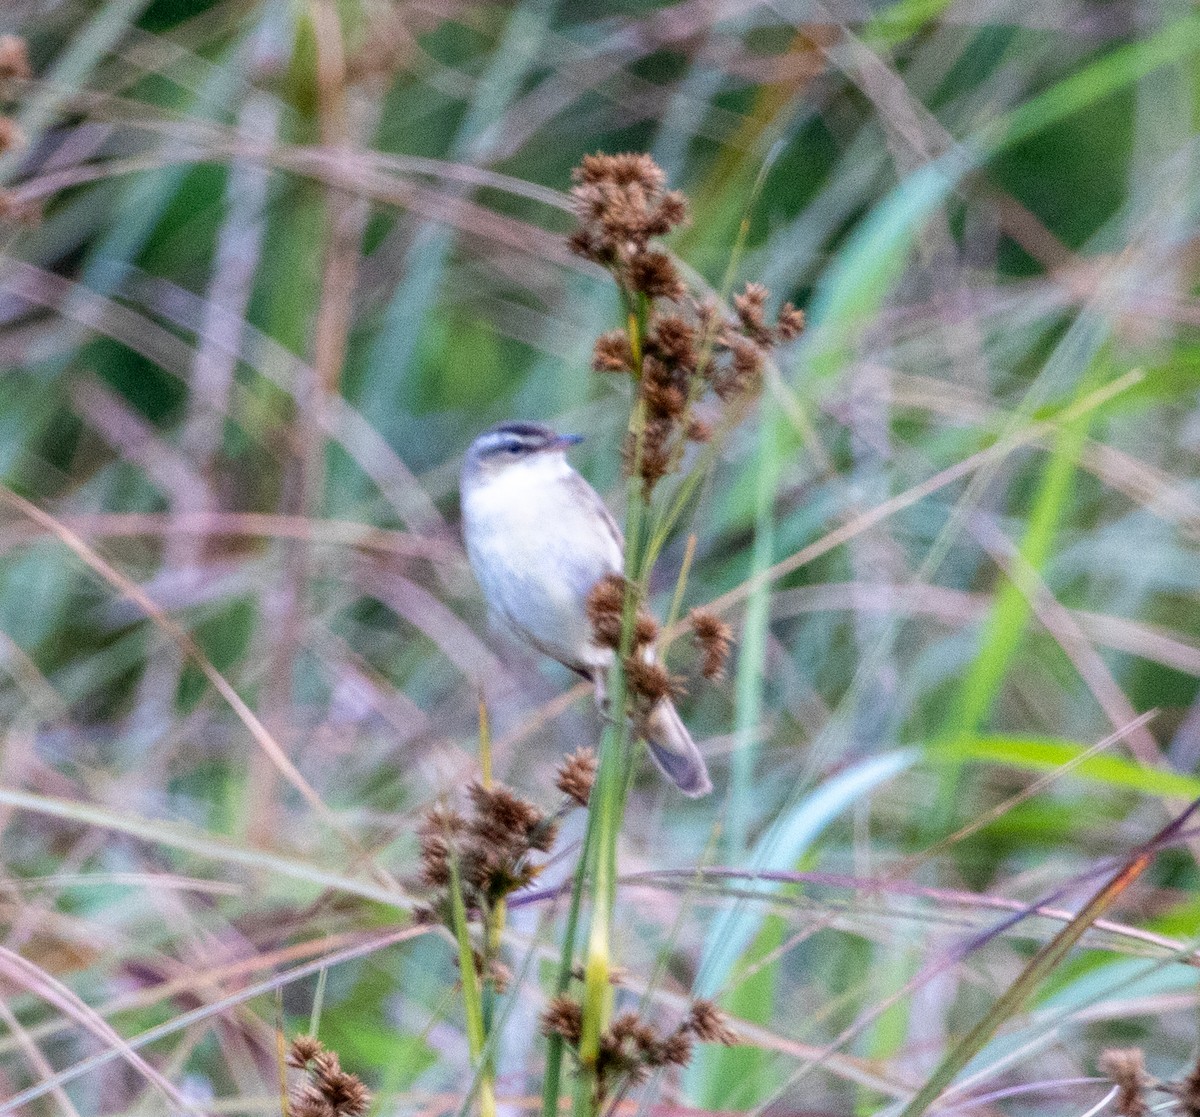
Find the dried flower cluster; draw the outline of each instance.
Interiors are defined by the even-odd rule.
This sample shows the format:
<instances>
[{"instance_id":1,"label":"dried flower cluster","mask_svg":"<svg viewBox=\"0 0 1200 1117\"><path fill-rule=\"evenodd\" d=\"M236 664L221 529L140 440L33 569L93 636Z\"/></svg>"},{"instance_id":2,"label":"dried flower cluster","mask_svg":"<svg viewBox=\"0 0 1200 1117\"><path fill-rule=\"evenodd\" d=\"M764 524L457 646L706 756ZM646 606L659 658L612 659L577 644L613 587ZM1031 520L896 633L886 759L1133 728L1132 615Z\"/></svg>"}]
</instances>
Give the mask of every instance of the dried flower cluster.
<instances>
[{"instance_id":1,"label":"dried flower cluster","mask_svg":"<svg viewBox=\"0 0 1200 1117\"><path fill-rule=\"evenodd\" d=\"M582 807L587 806L598 768L598 760L595 750L589 747L581 747L566 757L558 768L556 775L556 786L569 800Z\"/></svg>"},{"instance_id":2,"label":"dried flower cluster","mask_svg":"<svg viewBox=\"0 0 1200 1117\"><path fill-rule=\"evenodd\" d=\"M14 98L13 82L29 81L33 77L26 41L18 35L0 35L0 101L8 101ZM0 220L32 225L40 220L40 207L35 203L20 199L17 193L11 190L0 190ZM25 148L27 140L19 125L9 116L0 114L0 154Z\"/></svg>"},{"instance_id":3,"label":"dried flower cluster","mask_svg":"<svg viewBox=\"0 0 1200 1117\"><path fill-rule=\"evenodd\" d=\"M1200 1062L1197 1062L1185 1077L1176 1082L1169 1084L1166 1088L1175 1098L1185 1117L1200 1117Z\"/></svg>"},{"instance_id":4,"label":"dried flower cluster","mask_svg":"<svg viewBox=\"0 0 1200 1117\"><path fill-rule=\"evenodd\" d=\"M659 629L656 620L638 604L623 665L626 683L634 702L635 713L645 715L661 699L678 697L683 691L680 679L670 674L654 657L654 645ZM634 588L621 575L609 574L596 583L587 599L587 613L597 643L618 652L621 647L625 595Z\"/></svg>"},{"instance_id":5,"label":"dried flower cluster","mask_svg":"<svg viewBox=\"0 0 1200 1117\"><path fill-rule=\"evenodd\" d=\"M1150 1105L1146 1095L1153 1090L1173 1097L1173 1109L1185 1117L1200 1117L1200 1059L1195 1063L1187 1074L1178 1079L1166 1081L1157 1079L1147 1072L1144 1053L1140 1048L1103 1050L1098 1062L1100 1071L1118 1088L1112 1110L1120 1117L1149 1117L1152 1111L1164 1107Z\"/></svg>"},{"instance_id":6,"label":"dried flower cluster","mask_svg":"<svg viewBox=\"0 0 1200 1117\"><path fill-rule=\"evenodd\" d=\"M288 1066L304 1072L304 1076L293 1088L289 1097L289 1112L292 1117L360 1117L370 1106L370 1093L358 1077L342 1070L336 1053L328 1050L315 1038L308 1036L297 1036L292 1043L287 1060Z\"/></svg>"},{"instance_id":7,"label":"dried flower cluster","mask_svg":"<svg viewBox=\"0 0 1200 1117\"><path fill-rule=\"evenodd\" d=\"M29 59L27 42L21 37L10 34L0 35L0 83L12 80L29 81L33 75Z\"/></svg>"},{"instance_id":8,"label":"dried flower cluster","mask_svg":"<svg viewBox=\"0 0 1200 1117\"><path fill-rule=\"evenodd\" d=\"M1143 1052L1136 1048L1123 1049L1109 1049L1102 1053L1099 1062L1100 1070L1119 1088L1114 1106L1115 1112L1122 1117L1149 1117L1149 1108L1143 1095L1149 1081L1146 1073Z\"/></svg>"},{"instance_id":9,"label":"dried flower cluster","mask_svg":"<svg viewBox=\"0 0 1200 1117\"><path fill-rule=\"evenodd\" d=\"M0 97L8 98L10 82L29 80L32 76L26 41L18 36L9 34L0 36ZM21 130L14 120L7 116L0 115L0 154L25 147L25 138Z\"/></svg>"},{"instance_id":10,"label":"dried flower cluster","mask_svg":"<svg viewBox=\"0 0 1200 1117\"><path fill-rule=\"evenodd\" d=\"M14 120L6 116L0 116L0 154L14 150L18 150L24 147L26 142L23 132Z\"/></svg>"},{"instance_id":11,"label":"dried flower cluster","mask_svg":"<svg viewBox=\"0 0 1200 1117\"><path fill-rule=\"evenodd\" d=\"M456 866L467 911L485 911L512 892L529 884L541 870L529 858L533 852L547 853L553 845L559 822L503 785L486 787L477 781L467 788L471 809L466 815L444 805L433 806L426 814L419 829L422 883L439 893L429 909L449 923L449 892L452 860Z\"/></svg>"},{"instance_id":12,"label":"dried flower cluster","mask_svg":"<svg viewBox=\"0 0 1200 1117\"><path fill-rule=\"evenodd\" d=\"M685 692L681 679L669 673L655 658L653 648L659 632L657 621L638 604L629 649L622 664L637 716L644 716L662 699L675 699ZM609 574L593 587L587 601L587 613L597 643L616 651L620 649L625 595L631 586L621 575ZM701 654L701 674L710 681L720 678L724 671L732 643L732 631L729 625L708 610L696 609L688 617L696 645Z\"/></svg>"},{"instance_id":13,"label":"dried flower cluster","mask_svg":"<svg viewBox=\"0 0 1200 1117\"><path fill-rule=\"evenodd\" d=\"M600 1052L595 1072L601 1098L607 1096L622 1082L640 1083L655 1069L670 1066L685 1066L689 1063L694 1041L731 1045L737 1042L737 1036L728 1028L721 1013L710 1001L696 1001L686 1018L670 1032L659 1032L633 1011L617 1015L601 1037ZM543 1035L559 1035L570 1049L577 1050L582 1032L582 1006L570 996L560 995L551 1000L540 1018Z\"/></svg>"},{"instance_id":14,"label":"dried flower cluster","mask_svg":"<svg viewBox=\"0 0 1200 1117\"><path fill-rule=\"evenodd\" d=\"M803 330L803 313L787 303L772 326L766 319L767 288L751 283L734 300L734 315L724 314L714 302L694 299L670 255L650 243L682 223L688 214L685 200L679 192L665 190L665 172L646 154L596 155L586 157L575 173L572 196L579 227L569 240L572 251L609 269L623 294L630 321L626 330L603 334L596 342L592 364L596 371L631 375L638 388L639 404L623 450L628 470L641 478L646 499L660 479L679 467L687 441L702 442L711 437L711 425L695 414L695 407L710 390L724 404L754 395L760 387L762 366L769 348L795 337Z\"/></svg>"},{"instance_id":15,"label":"dried flower cluster","mask_svg":"<svg viewBox=\"0 0 1200 1117\"><path fill-rule=\"evenodd\" d=\"M689 619L694 640L702 656L701 674L711 682L721 677L724 673L732 641L732 628L709 610L696 609L691 612Z\"/></svg>"}]
</instances>

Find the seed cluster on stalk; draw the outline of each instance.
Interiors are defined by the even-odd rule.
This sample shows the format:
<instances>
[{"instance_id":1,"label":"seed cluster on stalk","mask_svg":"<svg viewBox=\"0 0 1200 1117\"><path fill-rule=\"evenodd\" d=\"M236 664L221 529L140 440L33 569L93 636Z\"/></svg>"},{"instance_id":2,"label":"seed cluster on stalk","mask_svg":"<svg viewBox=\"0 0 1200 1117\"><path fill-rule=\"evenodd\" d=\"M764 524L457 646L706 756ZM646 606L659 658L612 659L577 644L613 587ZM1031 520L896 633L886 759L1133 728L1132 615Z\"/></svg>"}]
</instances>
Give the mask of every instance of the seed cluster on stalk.
<instances>
[{"instance_id":1,"label":"seed cluster on stalk","mask_svg":"<svg viewBox=\"0 0 1200 1117\"><path fill-rule=\"evenodd\" d=\"M11 100L13 84L29 81L32 77L26 41L18 35L0 35L0 100ZM25 137L14 120L6 115L0 115L0 153L20 148L25 145Z\"/></svg>"},{"instance_id":2,"label":"seed cluster on stalk","mask_svg":"<svg viewBox=\"0 0 1200 1117\"><path fill-rule=\"evenodd\" d=\"M626 1011L616 1016L601 1036L599 1054L595 1069L599 1095L605 1098L622 1085L642 1083L654 1070L670 1066L684 1067L689 1063L696 1041L731 1045L737 1042L737 1036L728 1026L722 1013L710 1001L696 1000L685 1017L673 1030L658 1030L634 1011ZM571 996L563 994L551 999L541 1017L541 1030L546 1036L559 1035L570 1051L578 1051L582 1033L582 1005Z\"/></svg>"},{"instance_id":3,"label":"seed cluster on stalk","mask_svg":"<svg viewBox=\"0 0 1200 1117\"><path fill-rule=\"evenodd\" d=\"M371 1095L358 1076L342 1071L338 1055L310 1036L297 1036L292 1042L287 1059L288 1066L303 1072L303 1077L293 1086L288 1099L288 1112L291 1117L361 1117L370 1106Z\"/></svg>"},{"instance_id":4,"label":"seed cluster on stalk","mask_svg":"<svg viewBox=\"0 0 1200 1117\"><path fill-rule=\"evenodd\" d=\"M1155 1077L1147 1071L1145 1055L1141 1048L1104 1049L1098 1061L1098 1070L1116 1086L1116 1095L1112 1103L1112 1111L1119 1117L1150 1117L1150 1113L1165 1110L1161 1104L1151 1105L1148 1095L1156 1093L1169 1095L1172 1100L1165 1108L1186 1117L1200 1117L1200 1060L1195 1062L1187 1073L1178 1079L1165 1081Z\"/></svg>"},{"instance_id":5,"label":"seed cluster on stalk","mask_svg":"<svg viewBox=\"0 0 1200 1117\"><path fill-rule=\"evenodd\" d=\"M619 286L627 312L627 328L602 335L594 346L593 369L632 377L639 399L623 451L627 471L641 479L646 500L662 478L679 469L687 442L705 442L712 436L712 420L699 413L706 397L715 397L717 410L755 395L761 386L763 364L771 347L797 337L804 327L803 313L787 303L772 324L766 319L767 288L749 283L733 300L733 314L725 313L714 300L694 297L670 254L652 243L688 220L687 202L681 193L666 189L666 175L648 154L587 155L574 173L573 204L579 227L568 240L571 250L609 270Z\"/></svg>"},{"instance_id":6,"label":"seed cluster on stalk","mask_svg":"<svg viewBox=\"0 0 1200 1117\"><path fill-rule=\"evenodd\" d=\"M467 789L469 808L467 814L439 803L427 811L418 830L421 854L421 882L436 893L430 908L448 921L449 888L452 882L452 862L456 867L466 911L483 911L534 880L540 871L530 855L549 852L557 835L558 820L503 785L486 786L474 781Z\"/></svg>"},{"instance_id":7,"label":"seed cluster on stalk","mask_svg":"<svg viewBox=\"0 0 1200 1117\"><path fill-rule=\"evenodd\" d=\"M646 716L656 703L666 698L675 698L684 693L681 678L672 675L654 658L653 648L659 632L658 622L639 603L632 626L628 651L622 663L628 688L633 701L635 718ZM588 617L596 643L619 652L622 642L623 613L626 593L636 591L625 578L616 574L609 574L598 581L589 594L586 605Z\"/></svg>"},{"instance_id":8,"label":"seed cluster on stalk","mask_svg":"<svg viewBox=\"0 0 1200 1117\"><path fill-rule=\"evenodd\" d=\"M678 698L685 692L682 678L671 674L655 657L653 650L659 631L658 621L638 603L630 637L629 649L622 663L626 681L633 702L635 719L646 717L658 701ZM596 583L585 604L596 643L618 652L621 646L625 593L637 591L621 575L609 574ZM732 628L708 610L696 609L689 615L694 641L701 656L701 674L711 682L723 674L732 642Z\"/></svg>"},{"instance_id":9,"label":"seed cluster on stalk","mask_svg":"<svg viewBox=\"0 0 1200 1117\"><path fill-rule=\"evenodd\" d=\"M508 896L532 883L542 871L537 855L550 853L562 818L574 806L587 806L598 763L593 749L582 747L563 759L555 775L555 785L565 798L555 810L549 813L502 784L469 784L463 811L439 802L425 811L418 829L420 852L419 884L429 891L428 901L415 914L423 922L440 923L454 931L454 889L456 881L468 920L488 921L489 915L500 909ZM511 974L495 955L494 944L486 943L473 954L478 976L500 993L506 990Z\"/></svg>"},{"instance_id":10,"label":"seed cluster on stalk","mask_svg":"<svg viewBox=\"0 0 1200 1117\"><path fill-rule=\"evenodd\" d=\"M0 35L0 103L6 104L17 100L20 85L33 79L33 74L26 40L18 35ZM20 199L15 190L0 189L0 220L30 225L37 224L41 216L40 206L35 202ZM0 154L23 149L27 144L27 138L15 120L8 114L0 111Z\"/></svg>"}]
</instances>

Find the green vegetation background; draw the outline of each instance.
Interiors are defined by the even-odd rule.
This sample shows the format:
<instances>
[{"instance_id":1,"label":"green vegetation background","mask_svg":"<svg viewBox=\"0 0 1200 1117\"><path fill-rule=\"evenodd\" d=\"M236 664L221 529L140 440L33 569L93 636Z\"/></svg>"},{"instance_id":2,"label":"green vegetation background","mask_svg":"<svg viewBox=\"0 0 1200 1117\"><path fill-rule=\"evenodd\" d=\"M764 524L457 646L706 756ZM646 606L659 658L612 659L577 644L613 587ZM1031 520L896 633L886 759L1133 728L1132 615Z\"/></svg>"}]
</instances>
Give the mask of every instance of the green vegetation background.
<instances>
[{"instance_id":1,"label":"green vegetation background","mask_svg":"<svg viewBox=\"0 0 1200 1117\"><path fill-rule=\"evenodd\" d=\"M693 201L693 220L671 248L717 291L738 243L734 274L810 309L809 333L781 356L761 405L729 442L696 503L686 607L721 598L740 638L730 678L684 703L718 785L711 799L683 803L643 765L624 837L620 958L636 996L670 1018L691 991L720 999L748 1041L645 1089L716 1110L893 1113L1112 869L1200 791L1200 302L1196 298L1198 19L1184 3L860 5L616 4L14 0L0 12L0 31L27 38L35 77L2 90L27 145L0 158L0 818L1 1078L0 1112L156 1113L166 1102L117 1035L204 1112L278 1112L276 1025L303 1031L319 1002L321 1037L379 1092L378 1113L454 1113L470 1077L451 947L437 936L406 934L419 811L474 774L479 696L488 699L499 776L549 805L556 758L600 733L590 699L562 672L491 634L457 542L456 468L473 435L500 418L533 417L588 434L574 460L602 492L618 491L623 388L589 373L590 343L618 314L605 278L564 250L570 168L591 151L649 150ZM987 1113L1081 1113L1104 1096L1096 1055L1110 1044L1145 1044L1154 1074L1176 1077L1194 1056L1197 842L1184 834L959 1077ZM502 1095L537 1095L541 1048L533 1037L562 916L547 897L513 908L509 1036L498 1053ZM658 609L665 614L687 542L683 533L664 559ZM568 874L579 829L568 829L546 882ZM1001 928L1001 907L1038 902L1055 909ZM756 879L759 870L833 874L802 886ZM694 656L680 640L671 666L692 672ZM697 866L727 866L741 875L701 879Z\"/></svg>"}]
</instances>

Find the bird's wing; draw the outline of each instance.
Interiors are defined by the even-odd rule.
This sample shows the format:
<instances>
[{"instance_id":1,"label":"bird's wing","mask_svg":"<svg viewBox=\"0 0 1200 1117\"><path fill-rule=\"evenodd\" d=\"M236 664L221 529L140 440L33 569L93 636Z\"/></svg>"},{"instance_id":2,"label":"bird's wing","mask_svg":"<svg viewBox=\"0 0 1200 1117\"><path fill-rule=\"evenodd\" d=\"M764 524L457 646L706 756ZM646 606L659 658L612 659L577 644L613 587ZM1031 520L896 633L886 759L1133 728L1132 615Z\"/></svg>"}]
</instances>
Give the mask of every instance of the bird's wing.
<instances>
[{"instance_id":1,"label":"bird's wing","mask_svg":"<svg viewBox=\"0 0 1200 1117\"><path fill-rule=\"evenodd\" d=\"M622 532L603 500L592 486L579 473L574 473L569 480L576 498L598 517L607 527L615 541L618 552L624 553L624 541Z\"/></svg>"}]
</instances>

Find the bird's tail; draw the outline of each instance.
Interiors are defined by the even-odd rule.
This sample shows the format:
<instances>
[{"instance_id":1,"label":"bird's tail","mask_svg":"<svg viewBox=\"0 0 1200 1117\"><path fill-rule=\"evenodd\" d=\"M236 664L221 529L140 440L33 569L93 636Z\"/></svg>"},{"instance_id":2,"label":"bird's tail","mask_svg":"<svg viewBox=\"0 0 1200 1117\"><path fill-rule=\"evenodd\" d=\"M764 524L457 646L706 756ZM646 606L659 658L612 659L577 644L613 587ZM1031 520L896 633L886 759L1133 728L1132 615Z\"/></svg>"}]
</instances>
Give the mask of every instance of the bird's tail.
<instances>
[{"instance_id":1,"label":"bird's tail","mask_svg":"<svg viewBox=\"0 0 1200 1117\"><path fill-rule=\"evenodd\" d=\"M712 787L703 757L670 700L665 698L655 705L641 727L653 759L666 776L688 797L698 797L708 794Z\"/></svg>"}]
</instances>

